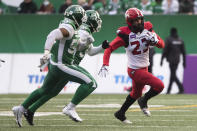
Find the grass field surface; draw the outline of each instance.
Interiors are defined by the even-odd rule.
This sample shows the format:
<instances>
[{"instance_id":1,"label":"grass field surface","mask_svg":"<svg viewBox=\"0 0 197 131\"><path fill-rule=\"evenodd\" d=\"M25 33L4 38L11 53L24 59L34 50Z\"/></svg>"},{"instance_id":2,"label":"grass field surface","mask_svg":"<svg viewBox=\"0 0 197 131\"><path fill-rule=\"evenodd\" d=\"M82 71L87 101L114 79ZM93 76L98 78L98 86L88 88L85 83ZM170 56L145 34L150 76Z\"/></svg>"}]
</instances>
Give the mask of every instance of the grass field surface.
<instances>
[{"instance_id":1,"label":"grass field surface","mask_svg":"<svg viewBox=\"0 0 197 131\"><path fill-rule=\"evenodd\" d=\"M116 119L113 114L118 110L126 98L127 94L93 94L91 95L81 103L80 103L76 109L79 115L83 119L83 123L77 123L71 120L66 116L62 114L62 110L65 104L69 103L73 95L69 94L59 95L49 101L40 108L39 108L35 114L34 121L35 126L29 126L24 117L23 118L23 127L20 128L16 125L14 117L11 110L13 106L18 105L27 97L27 95L19 94L10 94L6 95L0 95L0 131L197 131L197 95L160 95L154 98L149 101L149 108L152 114L152 117L147 117L142 113L137 104L137 102L127 111L126 115L128 119L132 121L132 124L126 124L122 123Z\"/></svg>"}]
</instances>

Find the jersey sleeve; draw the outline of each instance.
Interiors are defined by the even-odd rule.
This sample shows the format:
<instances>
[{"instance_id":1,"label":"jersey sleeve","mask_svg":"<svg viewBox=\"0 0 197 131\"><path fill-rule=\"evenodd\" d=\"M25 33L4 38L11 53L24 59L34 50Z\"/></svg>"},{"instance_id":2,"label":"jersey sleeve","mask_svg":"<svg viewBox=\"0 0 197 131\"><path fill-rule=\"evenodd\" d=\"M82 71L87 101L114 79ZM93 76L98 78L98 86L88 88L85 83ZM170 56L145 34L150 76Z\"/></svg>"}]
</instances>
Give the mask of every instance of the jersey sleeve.
<instances>
[{"instance_id":1,"label":"jersey sleeve","mask_svg":"<svg viewBox=\"0 0 197 131\"><path fill-rule=\"evenodd\" d=\"M59 28L63 28L66 29L69 33L69 37L67 37L67 39L71 39L75 33L75 32L74 28L69 24L64 23L60 24L58 28L61 29Z\"/></svg>"},{"instance_id":2,"label":"jersey sleeve","mask_svg":"<svg viewBox=\"0 0 197 131\"><path fill-rule=\"evenodd\" d=\"M161 39L159 35L157 35L158 40L159 40L157 44L156 43L156 47L160 48L164 48L165 44L162 38Z\"/></svg>"},{"instance_id":3,"label":"jersey sleeve","mask_svg":"<svg viewBox=\"0 0 197 131\"><path fill-rule=\"evenodd\" d=\"M155 46L159 48L164 48L165 44L162 38L153 30L152 33L153 31L156 35L159 41L158 42Z\"/></svg>"},{"instance_id":4,"label":"jersey sleeve","mask_svg":"<svg viewBox=\"0 0 197 131\"><path fill-rule=\"evenodd\" d=\"M117 36L110 44L109 48L105 49L103 59L103 65L109 66L109 62L111 54L113 51L122 46L125 46L125 42L124 41L121 37Z\"/></svg>"}]
</instances>

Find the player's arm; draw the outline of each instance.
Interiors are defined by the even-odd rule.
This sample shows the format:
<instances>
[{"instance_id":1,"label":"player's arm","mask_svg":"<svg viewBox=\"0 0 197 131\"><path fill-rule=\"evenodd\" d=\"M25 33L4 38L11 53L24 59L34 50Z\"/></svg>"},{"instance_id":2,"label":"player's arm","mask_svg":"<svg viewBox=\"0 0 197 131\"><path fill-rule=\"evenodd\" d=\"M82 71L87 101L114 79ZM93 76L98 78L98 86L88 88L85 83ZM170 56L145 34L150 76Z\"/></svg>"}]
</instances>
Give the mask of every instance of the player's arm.
<instances>
[{"instance_id":1,"label":"player's arm","mask_svg":"<svg viewBox=\"0 0 197 131\"><path fill-rule=\"evenodd\" d=\"M102 43L101 45L100 43L100 45L96 47L91 44L88 50L88 55L92 56L97 54L103 50L104 49L108 48L109 46L109 42L106 40L105 39Z\"/></svg>"},{"instance_id":2,"label":"player's arm","mask_svg":"<svg viewBox=\"0 0 197 131\"><path fill-rule=\"evenodd\" d=\"M161 37L157 34L156 34L159 41L158 42L155 46L159 48L164 48L165 46L165 44L163 40L161 39L163 38L159 38Z\"/></svg>"},{"instance_id":3,"label":"player's arm","mask_svg":"<svg viewBox=\"0 0 197 131\"><path fill-rule=\"evenodd\" d=\"M109 60L112 52L118 48L122 46L125 46L125 43L123 39L118 36L110 43L109 48L105 49L103 59L103 64L98 74L102 77L106 77L108 73L109 64Z\"/></svg>"},{"instance_id":4,"label":"player's arm","mask_svg":"<svg viewBox=\"0 0 197 131\"><path fill-rule=\"evenodd\" d=\"M69 29L68 29L66 29L71 27L67 27L67 28L59 28L55 29L48 34L45 44L45 50L46 50L50 52L51 49L56 40L60 40L65 37L68 38L70 37L70 34L73 34L72 31L69 31ZM71 29L70 29L71 30L73 30Z\"/></svg>"},{"instance_id":5,"label":"player's arm","mask_svg":"<svg viewBox=\"0 0 197 131\"><path fill-rule=\"evenodd\" d=\"M125 46L125 42L124 41L121 37L118 36L110 43L109 48L107 48L104 52L103 61L103 65L108 66L109 66L109 62L110 58L112 52L122 46Z\"/></svg>"},{"instance_id":6,"label":"player's arm","mask_svg":"<svg viewBox=\"0 0 197 131\"><path fill-rule=\"evenodd\" d=\"M40 71L41 71L48 65L50 57L50 52L52 47L56 40L60 40L65 37L65 38L69 39L72 38L73 34L74 36L74 30L72 26L67 24L61 24L59 28L53 30L49 33L45 42L44 50L44 54L42 58L40 59L40 63L39 68L40 66Z\"/></svg>"},{"instance_id":7,"label":"player's arm","mask_svg":"<svg viewBox=\"0 0 197 131\"><path fill-rule=\"evenodd\" d=\"M158 48L164 48L165 44L161 37L154 30L151 31L152 34L152 36L150 36L150 38L151 40L150 41L152 43L151 45L158 47ZM151 37L152 37L153 39L151 39ZM155 38L154 38L155 37ZM153 41L152 40L153 40Z\"/></svg>"}]
</instances>

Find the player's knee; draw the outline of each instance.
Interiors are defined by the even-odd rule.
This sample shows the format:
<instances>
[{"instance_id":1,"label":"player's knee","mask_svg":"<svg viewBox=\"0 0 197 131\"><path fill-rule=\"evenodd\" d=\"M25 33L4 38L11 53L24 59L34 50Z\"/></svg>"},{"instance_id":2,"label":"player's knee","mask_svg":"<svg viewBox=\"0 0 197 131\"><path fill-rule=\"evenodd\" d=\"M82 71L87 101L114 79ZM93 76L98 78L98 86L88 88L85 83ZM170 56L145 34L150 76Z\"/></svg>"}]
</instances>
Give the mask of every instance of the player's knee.
<instances>
[{"instance_id":1,"label":"player's knee","mask_svg":"<svg viewBox=\"0 0 197 131\"><path fill-rule=\"evenodd\" d=\"M92 87L96 89L97 87L97 82L96 81L92 81L88 84L91 88Z\"/></svg>"},{"instance_id":2,"label":"player's knee","mask_svg":"<svg viewBox=\"0 0 197 131\"><path fill-rule=\"evenodd\" d=\"M164 87L164 85L162 81L161 81L156 84L155 85L153 88L155 91L159 93L163 91Z\"/></svg>"}]
</instances>

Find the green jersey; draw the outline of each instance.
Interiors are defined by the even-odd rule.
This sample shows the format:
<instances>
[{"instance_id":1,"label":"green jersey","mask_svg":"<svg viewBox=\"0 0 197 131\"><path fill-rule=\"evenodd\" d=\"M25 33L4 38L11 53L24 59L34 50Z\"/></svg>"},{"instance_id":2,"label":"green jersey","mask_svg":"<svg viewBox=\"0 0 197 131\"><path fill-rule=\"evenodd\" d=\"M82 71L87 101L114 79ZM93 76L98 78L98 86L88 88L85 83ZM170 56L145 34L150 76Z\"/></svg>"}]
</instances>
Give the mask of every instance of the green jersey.
<instances>
[{"instance_id":1,"label":"green jersey","mask_svg":"<svg viewBox=\"0 0 197 131\"><path fill-rule=\"evenodd\" d=\"M51 60L56 63L61 64L69 64L69 65L73 63L73 59L75 54L77 45L79 38L77 33L76 30L75 32L76 28L73 21L69 19L66 18L60 22L59 27L60 28L65 28L69 33L69 37L65 37L62 39L58 41L52 46L51 53Z\"/></svg>"},{"instance_id":2,"label":"green jersey","mask_svg":"<svg viewBox=\"0 0 197 131\"><path fill-rule=\"evenodd\" d=\"M73 64L77 64L77 65L81 62L89 48L94 45L91 44L94 42L94 39L90 30L88 27L88 25L84 24L82 24L79 29L78 32L78 34L80 38L81 39L85 42L81 43L79 42L78 46L77 44L77 49L75 54L74 56L74 60Z\"/></svg>"}]
</instances>

